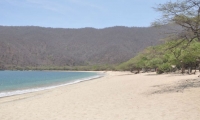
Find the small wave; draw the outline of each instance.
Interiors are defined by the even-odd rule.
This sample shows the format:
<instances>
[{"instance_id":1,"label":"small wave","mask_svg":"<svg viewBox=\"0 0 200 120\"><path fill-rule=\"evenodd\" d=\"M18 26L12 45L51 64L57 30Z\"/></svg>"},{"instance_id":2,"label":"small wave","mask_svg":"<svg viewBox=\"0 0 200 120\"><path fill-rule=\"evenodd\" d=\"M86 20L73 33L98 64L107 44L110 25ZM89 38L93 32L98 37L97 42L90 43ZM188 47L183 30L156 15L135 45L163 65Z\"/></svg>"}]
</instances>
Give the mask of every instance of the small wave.
<instances>
[{"instance_id":1,"label":"small wave","mask_svg":"<svg viewBox=\"0 0 200 120\"><path fill-rule=\"evenodd\" d=\"M104 76L102 73L101 75L97 75L92 77L81 79L75 80L75 81L63 84L54 86L50 86L46 87L36 88L30 89L20 90L8 92L1 92L0 94L0 98L12 96L17 95L29 93L36 92L40 91L47 90L55 88L64 86L78 83L85 81L86 81L99 78Z\"/></svg>"}]
</instances>

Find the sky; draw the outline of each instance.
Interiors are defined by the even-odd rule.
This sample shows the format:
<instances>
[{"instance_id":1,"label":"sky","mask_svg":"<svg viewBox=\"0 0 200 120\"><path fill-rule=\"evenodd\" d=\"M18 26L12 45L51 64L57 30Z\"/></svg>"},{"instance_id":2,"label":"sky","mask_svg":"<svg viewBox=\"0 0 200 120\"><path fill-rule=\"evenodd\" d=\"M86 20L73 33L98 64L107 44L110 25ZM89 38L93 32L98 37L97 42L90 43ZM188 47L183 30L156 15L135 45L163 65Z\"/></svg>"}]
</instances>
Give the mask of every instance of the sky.
<instances>
[{"instance_id":1,"label":"sky","mask_svg":"<svg viewBox=\"0 0 200 120\"><path fill-rule=\"evenodd\" d=\"M43 27L64 28L83 28L88 27L99 28L103 28L115 26L140 27L146 27L150 26L152 22L161 17L161 14L157 12L152 8L161 3L165 3L170 0L0 0L0 14L1 16L0 21L0 25L5 26L39 26Z\"/></svg>"}]
</instances>

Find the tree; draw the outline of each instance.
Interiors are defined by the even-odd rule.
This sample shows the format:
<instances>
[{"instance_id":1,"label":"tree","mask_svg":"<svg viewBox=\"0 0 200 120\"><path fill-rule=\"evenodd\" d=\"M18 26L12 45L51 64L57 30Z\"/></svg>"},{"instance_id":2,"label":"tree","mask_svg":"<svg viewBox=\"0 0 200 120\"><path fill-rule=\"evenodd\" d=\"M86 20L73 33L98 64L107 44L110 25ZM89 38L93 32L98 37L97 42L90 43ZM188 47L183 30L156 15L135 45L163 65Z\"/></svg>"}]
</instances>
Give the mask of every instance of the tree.
<instances>
[{"instance_id":1,"label":"tree","mask_svg":"<svg viewBox=\"0 0 200 120\"><path fill-rule=\"evenodd\" d=\"M139 73L141 69L144 69L146 72L146 69L154 69L156 70L158 68L159 64L162 64L162 59L159 57L160 55L161 46L157 46L153 47L149 47L142 51L143 52L138 53L138 55L126 62L119 65L119 69L124 70L130 70L132 73L135 69L136 70L138 71L135 73Z\"/></svg>"},{"instance_id":2,"label":"tree","mask_svg":"<svg viewBox=\"0 0 200 120\"><path fill-rule=\"evenodd\" d=\"M196 69L197 59L199 59L200 55L200 42L196 41L198 40L193 40L187 47L187 49L185 49L183 48L187 45L187 41L185 41L175 47L172 48L167 50L165 54L165 55L172 56L168 58L171 64L173 65L180 66L182 70L182 74L183 73L185 72L185 68L186 66L189 70L188 71L190 74L191 70L192 67L195 66ZM181 41L182 40L177 40L175 41L169 41L165 43L166 47L168 48L173 45L175 45Z\"/></svg>"},{"instance_id":3,"label":"tree","mask_svg":"<svg viewBox=\"0 0 200 120\"><path fill-rule=\"evenodd\" d=\"M184 49L184 48L187 43L187 41L184 41L180 44L175 47L168 49L170 47L175 44L179 43L182 40L176 40L174 41L167 41L164 43L160 45L155 46L146 48L146 49L139 53L138 55L126 62L121 64L119 67L122 69L120 70L130 70L131 72L135 70L137 70L137 74L142 68L149 69L155 69L159 75L160 74L164 72L167 72L174 71L178 68L181 68L181 72L184 73L185 73L185 68L188 68L188 74L190 74L193 66L194 68L195 66L195 72L199 61L200 55L200 42L196 41L198 40L194 40L188 45L187 49Z\"/></svg>"},{"instance_id":4,"label":"tree","mask_svg":"<svg viewBox=\"0 0 200 120\"><path fill-rule=\"evenodd\" d=\"M157 24L161 25L165 24L174 23L182 27L181 32L177 32L178 35L176 36L180 39L183 39L177 45L182 43L185 39L186 41L187 39L188 43L186 46L192 41L195 39L197 39L200 43L200 1L198 0L178 0L175 2L170 2L172 1L162 4L160 4L154 9L163 14L162 18L153 23L153 25ZM176 37L175 39L177 39Z\"/></svg>"}]
</instances>

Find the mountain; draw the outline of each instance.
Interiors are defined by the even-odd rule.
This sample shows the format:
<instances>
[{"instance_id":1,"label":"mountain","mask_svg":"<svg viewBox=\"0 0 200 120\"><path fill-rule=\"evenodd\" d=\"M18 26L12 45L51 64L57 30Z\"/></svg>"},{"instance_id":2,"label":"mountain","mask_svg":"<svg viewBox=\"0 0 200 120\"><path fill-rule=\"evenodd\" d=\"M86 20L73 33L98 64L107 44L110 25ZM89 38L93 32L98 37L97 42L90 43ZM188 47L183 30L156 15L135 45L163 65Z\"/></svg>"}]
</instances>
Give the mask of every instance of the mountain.
<instances>
[{"instance_id":1,"label":"mountain","mask_svg":"<svg viewBox=\"0 0 200 120\"><path fill-rule=\"evenodd\" d=\"M117 64L128 60L134 56L140 51L149 46L158 44L162 38L166 37L166 33L170 31L171 26L155 27L125 27L119 26L106 28L102 29L88 28L74 29L52 28L47 28L31 26L20 27L14 26L0 26L0 65L9 66L19 66L23 67L28 66L78 66L83 65L106 64Z\"/></svg>"}]
</instances>

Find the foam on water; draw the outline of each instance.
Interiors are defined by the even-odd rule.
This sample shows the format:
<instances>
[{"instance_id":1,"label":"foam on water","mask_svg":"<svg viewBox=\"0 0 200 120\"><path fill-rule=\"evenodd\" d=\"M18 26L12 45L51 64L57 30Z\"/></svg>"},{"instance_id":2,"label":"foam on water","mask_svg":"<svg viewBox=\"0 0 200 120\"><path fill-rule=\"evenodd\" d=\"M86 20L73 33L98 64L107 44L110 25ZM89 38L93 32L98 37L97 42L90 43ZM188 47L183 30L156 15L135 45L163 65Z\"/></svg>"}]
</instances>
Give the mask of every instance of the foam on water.
<instances>
[{"instance_id":1,"label":"foam on water","mask_svg":"<svg viewBox=\"0 0 200 120\"><path fill-rule=\"evenodd\" d=\"M78 83L85 81L86 81L102 77L104 76L103 74L99 74L94 76L81 79L74 80L66 83L57 85L53 85L45 87L32 88L30 89L19 90L4 92L0 92L0 98L5 97L17 95L28 93L35 92L39 91L52 89L55 88L64 86Z\"/></svg>"}]
</instances>

